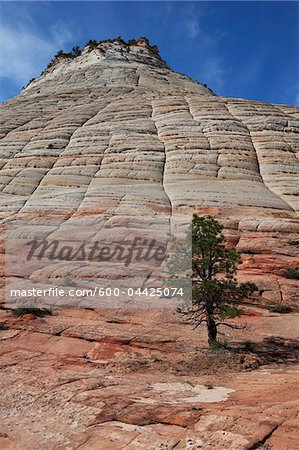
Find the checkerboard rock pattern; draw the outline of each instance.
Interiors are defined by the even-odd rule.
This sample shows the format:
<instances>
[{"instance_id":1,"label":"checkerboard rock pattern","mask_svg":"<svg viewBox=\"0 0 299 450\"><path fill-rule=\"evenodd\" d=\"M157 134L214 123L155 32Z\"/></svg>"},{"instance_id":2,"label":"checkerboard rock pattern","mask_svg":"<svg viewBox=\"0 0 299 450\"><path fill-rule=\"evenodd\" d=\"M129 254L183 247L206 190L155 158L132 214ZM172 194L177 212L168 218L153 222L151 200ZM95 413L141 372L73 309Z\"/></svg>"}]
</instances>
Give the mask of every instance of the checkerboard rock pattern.
<instances>
[{"instance_id":1,"label":"checkerboard rock pattern","mask_svg":"<svg viewBox=\"0 0 299 450\"><path fill-rule=\"evenodd\" d=\"M218 96L205 86L182 74L174 72L160 57L156 47L151 47L145 38L128 45L117 39L94 46L86 45L81 54L73 59L59 55L43 73L16 96L1 105L0 134L0 152L1 218L3 224L25 219L29 227L38 221L51 234L67 224L80 223L90 226L114 221L119 222L129 217L134 220L162 217L171 228L174 217L189 217L193 213L213 215L223 223L227 238L240 250L244 250L239 275L240 279L256 281L260 289L260 300L266 302L284 302L295 305L298 298L298 281L282 277L282 271L289 267L297 267L298 242L299 176L299 107L286 106Z\"/></svg>"}]
</instances>

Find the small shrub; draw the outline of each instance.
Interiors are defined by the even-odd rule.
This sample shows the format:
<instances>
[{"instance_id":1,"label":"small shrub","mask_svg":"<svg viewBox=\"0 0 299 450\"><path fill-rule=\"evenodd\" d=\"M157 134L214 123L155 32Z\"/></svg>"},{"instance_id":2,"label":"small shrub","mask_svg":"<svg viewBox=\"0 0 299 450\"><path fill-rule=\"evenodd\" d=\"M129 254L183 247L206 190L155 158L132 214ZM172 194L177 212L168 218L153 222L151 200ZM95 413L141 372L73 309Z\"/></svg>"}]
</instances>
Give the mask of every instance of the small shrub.
<instances>
[{"instance_id":1,"label":"small shrub","mask_svg":"<svg viewBox=\"0 0 299 450\"><path fill-rule=\"evenodd\" d=\"M81 50L79 46L74 46L76 47L73 47L70 53L71 58L75 58L81 55Z\"/></svg>"},{"instance_id":2,"label":"small shrub","mask_svg":"<svg viewBox=\"0 0 299 450\"><path fill-rule=\"evenodd\" d=\"M3 330L1 331L6 330L7 330L7 326L3 323L1 321L0 326L0 330Z\"/></svg>"},{"instance_id":3,"label":"small shrub","mask_svg":"<svg viewBox=\"0 0 299 450\"><path fill-rule=\"evenodd\" d=\"M223 320L226 318L230 318L239 317L244 314L244 310L234 305L230 305L222 311L219 316L220 316L220 319Z\"/></svg>"},{"instance_id":4,"label":"small shrub","mask_svg":"<svg viewBox=\"0 0 299 450\"><path fill-rule=\"evenodd\" d=\"M117 37L113 40L115 41L122 45L127 45L126 40L125 42L121 36L115 36Z\"/></svg>"},{"instance_id":5,"label":"small shrub","mask_svg":"<svg viewBox=\"0 0 299 450\"><path fill-rule=\"evenodd\" d=\"M81 55L81 50L79 46L74 46L71 51L67 53L62 50L60 50L55 54L54 59L55 60L56 58L63 57L71 58L73 59ZM52 65L53 63L53 59L48 66L48 67Z\"/></svg>"},{"instance_id":6,"label":"small shrub","mask_svg":"<svg viewBox=\"0 0 299 450\"><path fill-rule=\"evenodd\" d=\"M52 314L51 310L45 308L41 309L42 308L28 307L29 308L23 307L19 307L21 308L17 308L12 311L13 316L18 317L20 317L26 314L31 314L37 317L41 317L49 315L53 315Z\"/></svg>"},{"instance_id":7,"label":"small shrub","mask_svg":"<svg viewBox=\"0 0 299 450\"><path fill-rule=\"evenodd\" d=\"M250 249L243 249L239 250L241 252L239 253L248 254L256 254L256 252Z\"/></svg>"},{"instance_id":8,"label":"small shrub","mask_svg":"<svg viewBox=\"0 0 299 450\"><path fill-rule=\"evenodd\" d=\"M45 73L44 72L52 67L54 62L54 59L53 59L47 64L49 65L47 65L45 70L41 72L41 75Z\"/></svg>"},{"instance_id":9,"label":"small shrub","mask_svg":"<svg viewBox=\"0 0 299 450\"><path fill-rule=\"evenodd\" d=\"M36 80L34 79L36 78L31 78L33 79L30 79L27 85L27 86Z\"/></svg>"},{"instance_id":10,"label":"small shrub","mask_svg":"<svg viewBox=\"0 0 299 450\"><path fill-rule=\"evenodd\" d=\"M53 149L53 144L51 142L48 146L49 149Z\"/></svg>"},{"instance_id":11,"label":"small shrub","mask_svg":"<svg viewBox=\"0 0 299 450\"><path fill-rule=\"evenodd\" d=\"M223 349L230 350L231 348L228 340L225 339L221 341L219 340L214 341L211 346L211 349L216 350Z\"/></svg>"},{"instance_id":12,"label":"small shrub","mask_svg":"<svg viewBox=\"0 0 299 450\"><path fill-rule=\"evenodd\" d=\"M244 350L247 352L254 352L255 350L255 344L251 341L249 340L244 342Z\"/></svg>"},{"instance_id":13,"label":"small shrub","mask_svg":"<svg viewBox=\"0 0 299 450\"><path fill-rule=\"evenodd\" d=\"M87 43L86 45L90 47L92 49L96 48L98 46L98 42L96 40L92 39L90 39Z\"/></svg>"},{"instance_id":14,"label":"small shrub","mask_svg":"<svg viewBox=\"0 0 299 450\"><path fill-rule=\"evenodd\" d=\"M148 45L149 43L148 39L144 36L140 36L137 40L137 42L141 41L145 41Z\"/></svg>"},{"instance_id":15,"label":"small shrub","mask_svg":"<svg viewBox=\"0 0 299 450\"><path fill-rule=\"evenodd\" d=\"M64 55L64 51L63 50L59 50L55 55L54 58L57 58Z\"/></svg>"},{"instance_id":16,"label":"small shrub","mask_svg":"<svg viewBox=\"0 0 299 450\"><path fill-rule=\"evenodd\" d=\"M212 384L208 383L206 384L205 385L206 389L210 390L215 388L214 387Z\"/></svg>"},{"instance_id":17,"label":"small shrub","mask_svg":"<svg viewBox=\"0 0 299 450\"><path fill-rule=\"evenodd\" d=\"M135 40L137 39L129 39L128 42L129 47L131 45L135 45L137 41Z\"/></svg>"},{"instance_id":18,"label":"small shrub","mask_svg":"<svg viewBox=\"0 0 299 450\"><path fill-rule=\"evenodd\" d=\"M268 307L269 311L278 313L285 314L292 312L292 308L286 305L280 304L270 304Z\"/></svg>"},{"instance_id":19,"label":"small shrub","mask_svg":"<svg viewBox=\"0 0 299 450\"><path fill-rule=\"evenodd\" d=\"M299 280L299 268L288 268L282 272L282 276L289 279L294 279Z\"/></svg>"}]
</instances>

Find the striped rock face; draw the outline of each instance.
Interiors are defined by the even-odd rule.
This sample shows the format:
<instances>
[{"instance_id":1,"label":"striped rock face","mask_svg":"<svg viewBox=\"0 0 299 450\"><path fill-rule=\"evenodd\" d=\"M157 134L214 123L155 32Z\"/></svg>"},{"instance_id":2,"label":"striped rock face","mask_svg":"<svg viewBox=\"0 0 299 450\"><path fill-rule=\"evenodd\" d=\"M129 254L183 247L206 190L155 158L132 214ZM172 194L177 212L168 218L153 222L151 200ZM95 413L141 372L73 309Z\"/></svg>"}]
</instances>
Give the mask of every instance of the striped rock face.
<instances>
[{"instance_id":1,"label":"striped rock face","mask_svg":"<svg viewBox=\"0 0 299 450\"><path fill-rule=\"evenodd\" d=\"M48 236L68 225L82 224L91 227L125 221L162 220L165 230L171 229L176 218L190 218L192 213L213 215L223 223L227 238L240 250L244 250L239 276L241 280L255 281L260 289L261 301L297 303L298 297L298 281L283 277L282 272L289 267L298 267L298 201L299 108L217 96L207 88L186 76L172 71L153 48L143 41L130 46L114 41L99 44L96 48L86 46L81 55L74 59L58 57L47 70L18 95L1 106L0 136L1 156L1 217L4 223L27 223L27 232L38 223Z\"/></svg>"}]
</instances>

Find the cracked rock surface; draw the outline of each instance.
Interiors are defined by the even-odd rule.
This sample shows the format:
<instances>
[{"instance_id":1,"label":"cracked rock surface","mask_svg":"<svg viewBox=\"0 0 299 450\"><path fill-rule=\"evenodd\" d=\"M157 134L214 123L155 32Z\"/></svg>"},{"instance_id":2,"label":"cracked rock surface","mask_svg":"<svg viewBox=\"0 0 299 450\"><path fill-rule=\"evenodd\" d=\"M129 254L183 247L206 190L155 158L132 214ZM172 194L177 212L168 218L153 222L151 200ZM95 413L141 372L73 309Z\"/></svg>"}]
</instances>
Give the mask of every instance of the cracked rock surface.
<instances>
[{"instance_id":1,"label":"cracked rock surface","mask_svg":"<svg viewBox=\"0 0 299 450\"><path fill-rule=\"evenodd\" d=\"M296 340L299 314L281 315L250 307L235 321L248 324L241 337L237 330L229 330L228 336L234 351L221 350L215 355L206 349L206 338L204 330L192 330L177 314L164 311L122 311L113 309L104 311L56 310L52 316L37 318L29 314L17 319L8 311L0 311L0 321L7 328L0 330L1 392L0 419L1 426L0 447L7 450L37 450L41 448L52 450L76 449L89 450L124 449L129 450L188 449L247 450L258 448L277 450L297 450L298 420L297 381L298 344ZM250 354L243 349L245 339L253 339L255 351Z\"/></svg>"}]
</instances>

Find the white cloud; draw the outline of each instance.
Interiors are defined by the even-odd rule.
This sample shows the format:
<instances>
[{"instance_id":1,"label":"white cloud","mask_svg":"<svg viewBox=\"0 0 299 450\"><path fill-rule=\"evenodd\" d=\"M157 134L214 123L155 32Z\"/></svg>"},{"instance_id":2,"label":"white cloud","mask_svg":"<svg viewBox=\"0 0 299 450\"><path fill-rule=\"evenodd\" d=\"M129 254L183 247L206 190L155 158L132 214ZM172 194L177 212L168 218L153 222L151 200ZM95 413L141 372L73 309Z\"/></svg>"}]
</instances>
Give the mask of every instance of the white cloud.
<instances>
[{"instance_id":1,"label":"white cloud","mask_svg":"<svg viewBox=\"0 0 299 450\"><path fill-rule=\"evenodd\" d=\"M198 3L193 3L188 4L188 1L184 6L184 10L182 20L181 22L183 31L189 38L194 39L199 36L200 38L200 43L202 47L208 47L214 45L220 36L212 36L208 29L206 31L205 23L207 14L205 5Z\"/></svg>"},{"instance_id":2,"label":"white cloud","mask_svg":"<svg viewBox=\"0 0 299 450\"><path fill-rule=\"evenodd\" d=\"M214 55L213 57L208 58L206 62L202 65L200 77L203 82L207 83L207 85L212 87L217 90L217 89L221 90L224 85L224 80L226 72L224 65L222 61L219 57Z\"/></svg>"},{"instance_id":3,"label":"white cloud","mask_svg":"<svg viewBox=\"0 0 299 450\"><path fill-rule=\"evenodd\" d=\"M214 30L212 35L211 30L207 25L207 15L211 13L211 9L207 9L205 5L191 2L184 9L184 14L182 22L182 30L189 38L194 40L192 44L194 52L198 54L198 69L195 69L195 77L202 82L203 82L210 86L216 90L223 88L225 76L227 73L226 62L225 64L224 56L220 53L219 46L225 36L225 32L218 30Z\"/></svg>"},{"instance_id":4,"label":"white cloud","mask_svg":"<svg viewBox=\"0 0 299 450\"><path fill-rule=\"evenodd\" d=\"M0 77L9 78L13 83L18 84L26 82L34 76L38 75L57 50L72 39L72 33L66 28L62 24L58 23L51 28L49 38L42 36L29 21L25 24L14 26L13 25L0 23L0 46L1 50L0 63Z\"/></svg>"},{"instance_id":5,"label":"white cloud","mask_svg":"<svg viewBox=\"0 0 299 450\"><path fill-rule=\"evenodd\" d=\"M200 28L198 20L194 17L194 18L189 19L186 24L189 35L192 39L196 37L200 32Z\"/></svg>"},{"instance_id":6,"label":"white cloud","mask_svg":"<svg viewBox=\"0 0 299 450\"><path fill-rule=\"evenodd\" d=\"M1 59L0 72L0 76L10 78L17 82L22 82L28 79L40 66L40 62L44 59L44 55L50 54L53 50L53 46L49 43L28 31L23 29L16 30L6 26L0 25L0 32Z\"/></svg>"},{"instance_id":7,"label":"white cloud","mask_svg":"<svg viewBox=\"0 0 299 450\"><path fill-rule=\"evenodd\" d=\"M59 21L50 27L50 31L52 36L55 38L55 42L58 46L63 47L65 43L72 41L74 37L73 33L67 28L63 22Z\"/></svg>"}]
</instances>

